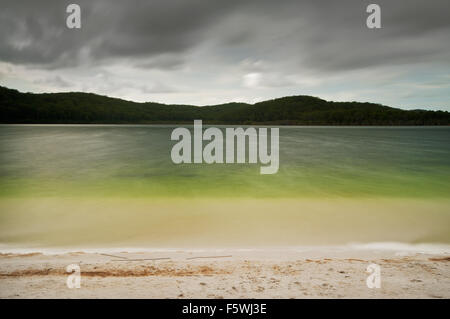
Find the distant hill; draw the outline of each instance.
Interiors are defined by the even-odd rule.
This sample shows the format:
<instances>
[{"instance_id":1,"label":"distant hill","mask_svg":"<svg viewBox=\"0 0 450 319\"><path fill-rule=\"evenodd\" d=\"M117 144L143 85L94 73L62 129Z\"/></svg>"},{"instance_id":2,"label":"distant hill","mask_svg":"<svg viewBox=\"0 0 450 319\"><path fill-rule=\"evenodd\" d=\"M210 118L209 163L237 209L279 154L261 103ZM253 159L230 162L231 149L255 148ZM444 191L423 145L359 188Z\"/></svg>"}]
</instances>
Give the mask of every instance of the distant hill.
<instances>
[{"instance_id":1,"label":"distant hill","mask_svg":"<svg viewBox=\"0 0 450 319\"><path fill-rule=\"evenodd\" d=\"M195 119L202 119L205 123L216 124L263 124L286 125L450 125L450 113L442 111L410 110L408 111L372 103L348 102L332 102L309 96L297 96L285 97L253 104L239 103L232 103L199 107L190 105L168 105L156 103L139 103L88 93L48 93L42 94L24 93L0 86L0 123L92 123L112 124L191 123Z\"/></svg>"}]
</instances>

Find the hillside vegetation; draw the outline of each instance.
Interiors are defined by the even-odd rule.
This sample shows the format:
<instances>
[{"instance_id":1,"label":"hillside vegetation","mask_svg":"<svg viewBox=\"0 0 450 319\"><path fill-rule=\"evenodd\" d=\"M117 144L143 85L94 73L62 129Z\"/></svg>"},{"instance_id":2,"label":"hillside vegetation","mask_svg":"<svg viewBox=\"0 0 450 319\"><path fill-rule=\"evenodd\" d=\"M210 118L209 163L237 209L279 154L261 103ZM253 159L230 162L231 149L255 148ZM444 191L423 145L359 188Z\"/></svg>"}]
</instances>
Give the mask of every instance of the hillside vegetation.
<instances>
[{"instance_id":1,"label":"hillside vegetation","mask_svg":"<svg viewBox=\"0 0 450 319\"><path fill-rule=\"evenodd\" d=\"M16 90L0 87L0 123L81 123L128 124L163 123L186 123L191 122L195 119L202 119L205 123L216 124L265 124L288 125L450 125L450 113L442 111L410 110L408 111L372 103L348 102L332 102L309 96L297 96L285 97L253 104L239 103L232 103L199 107L190 105L169 105L149 102L145 103L139 103L88 93L46 93L42 94L22 93Z\"/></svg>"}]
</instances>

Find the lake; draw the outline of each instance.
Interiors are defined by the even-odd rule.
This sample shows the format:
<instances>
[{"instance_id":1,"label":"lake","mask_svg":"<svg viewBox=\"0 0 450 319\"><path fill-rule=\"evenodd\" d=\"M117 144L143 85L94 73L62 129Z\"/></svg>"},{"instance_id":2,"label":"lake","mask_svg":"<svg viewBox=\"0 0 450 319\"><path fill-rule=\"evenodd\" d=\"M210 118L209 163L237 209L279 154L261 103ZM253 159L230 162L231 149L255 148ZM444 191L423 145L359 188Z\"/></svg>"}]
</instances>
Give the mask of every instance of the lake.
<instances>
[{"instance_id":1,"label":"lake","mask_svg":"<svg viewBox=\"0 0 450 319\"><path fill-rule=\"evenodd\" d=\"M450 127L280 127L279 170L275 175L260 175L260 164L173 164L170 156L171 148L176 142L169 140L175 125L0 125L0 245L21 247L100 246L178 247L185 246L232 246L340 244L356 242L391 241L413 243L450 243Z\"/></svg>"}]
</instances>

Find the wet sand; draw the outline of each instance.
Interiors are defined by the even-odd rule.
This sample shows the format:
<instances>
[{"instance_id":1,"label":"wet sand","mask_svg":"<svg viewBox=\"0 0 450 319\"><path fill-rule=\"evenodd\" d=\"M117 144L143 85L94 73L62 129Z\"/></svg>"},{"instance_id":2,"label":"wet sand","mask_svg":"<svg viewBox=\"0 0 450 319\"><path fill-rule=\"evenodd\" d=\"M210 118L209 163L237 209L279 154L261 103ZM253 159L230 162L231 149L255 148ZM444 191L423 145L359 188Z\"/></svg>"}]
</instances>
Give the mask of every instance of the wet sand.
<instances>
[{"instance_id":1,"label":"wet sand","mask_svg":"<svg viewBox=\"0 0 450 319\"><path fill-rule=\"evenodd\" d=\"M374 248L322 247L304 248L252 249L159 250L140 252L113 251L49 253L1 253L0 258L0 298L6 298L450 298L450 251L435 252L415 250L382 250ZM71 264L78 264L81 270L81 287L69 289L66 283L68 275L65 268ZM381 267L381 288L367 288L366 280L369 275L367 267L374 263Z\"/></svg>"},{"instance_id":2,"label":"wet sand","mask_svg":"<svg viewBox=\"0 0 450 319\"><path fill-rule=\"evenodd\" d=\"M316 245L341 245L353 242L386 242L421 243L425 242L450 243L450 199L356 198L287 198L283 199L207 198L92 198L1 198L0 203L0 253L4 245L33 248L48 247L152 247L167 248L176 247L188 249L200 247L284 247Z\"/></svg>"}]
</instances>

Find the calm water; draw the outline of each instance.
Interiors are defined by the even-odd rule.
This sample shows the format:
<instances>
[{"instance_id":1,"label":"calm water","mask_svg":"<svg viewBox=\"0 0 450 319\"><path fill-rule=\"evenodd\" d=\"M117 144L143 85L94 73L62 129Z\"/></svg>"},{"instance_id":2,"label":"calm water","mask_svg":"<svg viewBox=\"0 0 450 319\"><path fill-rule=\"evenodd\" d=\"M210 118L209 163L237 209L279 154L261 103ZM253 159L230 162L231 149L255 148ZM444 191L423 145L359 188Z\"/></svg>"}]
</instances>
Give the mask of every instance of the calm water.
<instances>
[{"instance_id":1,"label":"calm water","mask_svg":"<svg viewBox=\"0 0 450 319\"><path fill-rule=\"evenodd\" d=\"M0 245L20 247L85 246L142 247L297 245L384 241L450 243L450 127L280 127L280 169L276 175L259 175L260 164L173 164L169 154L174 143L169 139L174 126L103 126L89 125L60 126L54 125L26 126L0 126Z\"/></svg>"},{"instance_id":2,"label":"calm water","mask_svg":"<svg viewBox=\"0 0 450 319\"><path fill-rule=\"evenodd\" d=\"M158 196L209 197L213 196L268 197L355 196L448 197L450 188L450 128L446 127L369 127L289 127L280 129L280 169L276 175L259 175L260 164L188 164L176 165L171 162L170 151L174 143L169 139L173 126L81 126L0 126L0 196L106 196L125 197L134 196L151 197Z\"/></svg>"}]
</instances>

